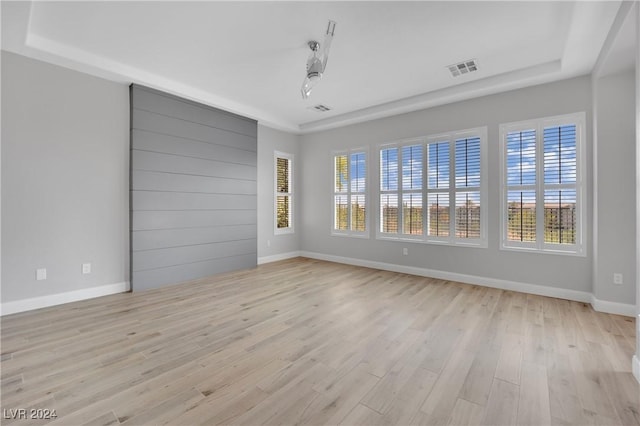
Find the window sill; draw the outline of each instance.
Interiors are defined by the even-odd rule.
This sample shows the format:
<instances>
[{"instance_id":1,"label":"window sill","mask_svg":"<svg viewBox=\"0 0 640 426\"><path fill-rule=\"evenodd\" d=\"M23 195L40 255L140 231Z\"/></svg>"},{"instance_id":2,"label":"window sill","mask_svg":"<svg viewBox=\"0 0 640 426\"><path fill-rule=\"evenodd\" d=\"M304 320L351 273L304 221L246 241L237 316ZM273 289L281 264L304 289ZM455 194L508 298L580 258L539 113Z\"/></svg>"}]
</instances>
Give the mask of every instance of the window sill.
<instances>
[{"instance_id":1,"label":"window sill","mask_svg":"<svg viewBox=\"0 0 640 426\"><path fill-rule=\"evenodd\" d=\"M536 254L559 255L564 256L583 257L588 256L585 250L572 251L566 250L562 250L544 249L527 247L523 247L509 246L501 245L499 250L506 251L518 252L525 253Z\"/></svg>"},{"instance_id":2,"label":"window sill","mask_svg":"<svg viewBox=\"0 0 640 426\"><path fill-rule=\"evenodd\" d=\"M292 228L282 228L280 229L275 229L274 231L274 235L285 235L294 234L295 232L296 231Z\"/></svg>"},{"instance_id":3,"label":"window sill","mask_svg":"<svg viewBox=\"0 0 640 426\"><path fill-rule=\"evenodd\" d=\"M417 238L398 236L399 237L391 236L377 235L375 239L385 241L393 241L407 243L413 243L440 246L462 247L477 248L488 248L487 240L476 240L467 242L463 241L439 240L426 240L421 238Z\"/></svg>"},{"instance_id":4,"label":"window sill","mask_svg":"<svg viewBox=\"0 0 640 426\"><path fill-rule=\"evenodd\" d=\"M349 233L333 231L330 234L331 236L340 237L360 238L361 239L369 239L370 237L368 233Z\"/></svg>"}]
</instances>

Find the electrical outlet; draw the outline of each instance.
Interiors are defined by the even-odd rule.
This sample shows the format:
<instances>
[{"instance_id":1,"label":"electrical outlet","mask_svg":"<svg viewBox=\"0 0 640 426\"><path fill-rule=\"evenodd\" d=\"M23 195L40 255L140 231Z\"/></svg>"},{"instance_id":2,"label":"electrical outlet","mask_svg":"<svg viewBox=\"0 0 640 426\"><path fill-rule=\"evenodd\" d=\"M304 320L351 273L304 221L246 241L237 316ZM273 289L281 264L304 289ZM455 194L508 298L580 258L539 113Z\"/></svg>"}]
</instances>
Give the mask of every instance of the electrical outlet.
<instances>
[{"instance_id":1,"label":"electrical outlet","mask_svg":"<svg viewBox=\"0 0 640 426\"><path fill-rule=\"evenodd\" d=\"M403 248L403 255L408 255L408 248Z\"/></svg>"},{"instance_id":2,"label":"electrical outlet","mask_svg":"<svg viewBox=\"0 0 640 426\"><path fill-rule=\"evenodd\" d=\"M267 247L271 247L271 241L269 240L267 240Z\"/></svg>"},{"instance_id":3,"label":"electrical outlet","mask_svg":"<svg viewBox=\"0 0 640 426\"><path fill-rule=\"evenodd\" d=\"M82 274L90 274L91 272L91 263L83 263L82 266Z\"/></svg>"},{"instance_id":4,"label":"electrical outlet","mask_svg":"<svg viewBox=\"0 0 640 426\"><path fill-rule=\"evenodd\" d=\"M616 285L622 285L623 283L623 274L619 273L614 273L613 276L613 283Z\"/></svg>"},{"instance_id":5,"label":"electrical outlet","mask_svg":"<svg viewBox=\"0 0 640 426\"><path fill-rule=\"evenodd\" d=\"M36 270L36 280L46 280L47 278L47 272L46 268L39 268L37 269Z\"/></svg>"}]
</instances>

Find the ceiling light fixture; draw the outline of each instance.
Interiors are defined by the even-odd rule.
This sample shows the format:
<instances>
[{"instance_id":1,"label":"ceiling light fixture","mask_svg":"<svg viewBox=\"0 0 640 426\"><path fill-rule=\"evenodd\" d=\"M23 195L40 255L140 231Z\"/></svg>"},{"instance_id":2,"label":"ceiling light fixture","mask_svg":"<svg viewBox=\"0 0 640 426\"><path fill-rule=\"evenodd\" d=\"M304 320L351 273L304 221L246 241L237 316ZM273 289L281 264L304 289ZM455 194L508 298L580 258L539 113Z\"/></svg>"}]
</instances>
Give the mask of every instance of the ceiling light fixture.
<instances>
[{"instance_id":1,"label":"ceiling light fixture","mask_svg":"<svg viewBox=\"0 0 640 426\"><path fill-rule=\"evenodd\" d=\"M324 42L324 49L322 53L319 53L320 45L321 44L313 40L308 42L311 53L307 61L306 68L306 75L302 85L301 92L303 99L307 99L310 95L313 88L322 77L326 67L329 51L335 30L336 22L331 20L329 20Z\"/></svg>"}]
</instances>

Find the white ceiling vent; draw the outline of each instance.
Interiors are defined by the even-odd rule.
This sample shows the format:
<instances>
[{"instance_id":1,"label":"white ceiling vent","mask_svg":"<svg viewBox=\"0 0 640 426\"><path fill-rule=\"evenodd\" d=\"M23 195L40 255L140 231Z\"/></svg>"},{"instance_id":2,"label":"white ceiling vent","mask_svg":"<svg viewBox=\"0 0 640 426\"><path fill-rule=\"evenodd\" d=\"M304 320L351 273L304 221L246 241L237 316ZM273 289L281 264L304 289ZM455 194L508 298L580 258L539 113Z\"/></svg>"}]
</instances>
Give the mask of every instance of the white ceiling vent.
<instances>
[{"instance_id":1,"label":"white ceiling vent","mask_svg":"<svg viewBox=\"0 0 640 426\"><path fill-rule=\"evenodd\" d=\"M307 108L313 110L320 112L326 112L331 110L331 108L327 106L320 104Z\"/></svg>"},{"instance_id":2,"label":"white ceiling vent","mask_svg":"<svg viewBox=\"0 0 640 426\"><path fill-rule=\"evenodd\" d=\"M451 73L453 77L457 77L461 75L466 74L477 71L478 67L477 68L477 63L475 59L470 59L459 63L447 66L448 69Z\"/></svg>"}]
</instances>

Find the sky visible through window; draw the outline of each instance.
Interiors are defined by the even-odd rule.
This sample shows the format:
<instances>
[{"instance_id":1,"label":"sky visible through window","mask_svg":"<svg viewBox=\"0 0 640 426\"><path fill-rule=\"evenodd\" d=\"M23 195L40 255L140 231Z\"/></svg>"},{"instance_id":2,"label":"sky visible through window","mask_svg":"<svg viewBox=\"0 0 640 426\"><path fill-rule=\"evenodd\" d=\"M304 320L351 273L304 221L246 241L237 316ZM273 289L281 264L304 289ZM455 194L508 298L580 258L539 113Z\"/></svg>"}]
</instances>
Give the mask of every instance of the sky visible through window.
<instances>
[{"instance_id":1,"label":"sky visible through window","mask_svg":"<svg viewBox=\"0 0 640 426\"><path fill-rule=\"evenodd\" d=\"M544 168L544 185L563 184L575 184L577 176L576 171L576 124L548 127L543 130ZM534 129L507 133L507 186L513 186L536 185L536 133ZM531 191L524 191L522 203L535 203L535 193ZM562 191L568 196L562 201L576 203L575 191Z\"/></svg>"},{"instance_id":2,"label":"sky visible through window","mask_svg":"<svg viewBox=\"0 0 640 426\"><path fill-rule=\"evenodd\" d=\"M390 148L381 150L381 171L380 175L381 189L383 191L394 191L398 190L398 148Z\"/></svg>"},{"instance_id":3,"label":"sky visible through window","mask_svg":"<svg viewBox=\"0 0 640 426\"><path fill-rule=\"evenodd\" d=\"M428 189L445 189L449 187L449 142L445 141L443 142L436 142L428 144L427 150L428 158Z\"/></svg>"},{"instance_id":4,"label":"sky visible through window","mask_svg":"<svg viewBox=\"0 0 640 426\"><path fill-rule=\"evenodd\" d=\"M350 167L351 189L352 192L364 192L366 189L366 167L365 152L355 153L351 155Z\"/></svg>"},{"instance_id":5,"label":"sky visible through window","mask_svg":"<svg viewBox=\"0 0 640 426\"><path fill-rule=\"evenodd\" d=\"M423 168L422 153L422 145L412 145L402 147L402 186L404 190L418 190L422 189L422 172Z\"/></svg>"}]
</instances>

